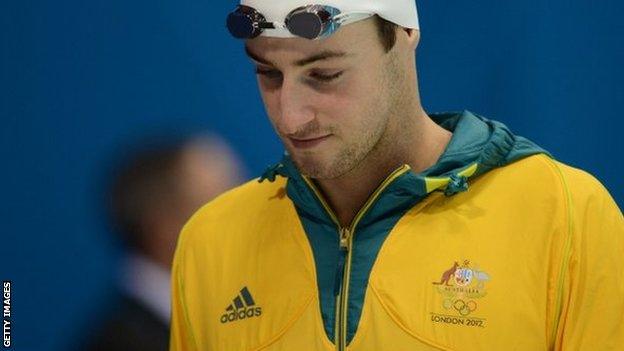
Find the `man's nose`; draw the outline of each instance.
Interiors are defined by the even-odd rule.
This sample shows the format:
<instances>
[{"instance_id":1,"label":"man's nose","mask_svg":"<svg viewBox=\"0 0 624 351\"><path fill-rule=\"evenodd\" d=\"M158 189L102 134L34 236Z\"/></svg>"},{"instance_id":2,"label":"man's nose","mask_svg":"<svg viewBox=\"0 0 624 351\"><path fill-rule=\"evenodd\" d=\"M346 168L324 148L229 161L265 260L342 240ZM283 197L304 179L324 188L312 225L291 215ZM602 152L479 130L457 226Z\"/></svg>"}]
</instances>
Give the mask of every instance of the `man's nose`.
<instances>
[{"instance_id":1,"label":"man's nose","mask_svg":"<svg viewBox=\"0 0 624 351\"><path fill-rule=\"evenodd\" d=\"M305 88L296 82L287 82L286 79L283 83L280 94L281 113L280 126L282 133L288 134L292 134L302 129L302 127L314 119L314 110L310 95Z\"/></svg>"}]
</instances>

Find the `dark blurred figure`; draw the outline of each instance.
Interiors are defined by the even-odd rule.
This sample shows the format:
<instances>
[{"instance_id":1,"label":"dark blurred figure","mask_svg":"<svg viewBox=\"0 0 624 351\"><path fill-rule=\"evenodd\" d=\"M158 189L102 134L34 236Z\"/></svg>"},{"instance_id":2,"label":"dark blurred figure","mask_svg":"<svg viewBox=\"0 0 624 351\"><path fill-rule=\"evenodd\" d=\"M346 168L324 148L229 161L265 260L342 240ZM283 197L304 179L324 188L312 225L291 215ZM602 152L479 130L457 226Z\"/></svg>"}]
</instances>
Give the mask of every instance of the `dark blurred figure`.
<instances>
[{"instance_id":1,"label":"dark blurred figure","mask_svg":"<svg viewBox=\"0 0 624 351\"><path fill-rule=\"evenodd\" d=\"M129 250L122 272L117 303L110 308L115 313L104 321L93 339L89 341L86 350L130 350L137 351L146 350L155 351L168 349L170 309L170 268L178 235L185 222L200 206L219 194L240 183L241 178L239 163L230 148L220 139L210 136L178 142L172 142L146 148L123 163L115 177L109 197L112 219Z\"/></svg>"}]
</instances>

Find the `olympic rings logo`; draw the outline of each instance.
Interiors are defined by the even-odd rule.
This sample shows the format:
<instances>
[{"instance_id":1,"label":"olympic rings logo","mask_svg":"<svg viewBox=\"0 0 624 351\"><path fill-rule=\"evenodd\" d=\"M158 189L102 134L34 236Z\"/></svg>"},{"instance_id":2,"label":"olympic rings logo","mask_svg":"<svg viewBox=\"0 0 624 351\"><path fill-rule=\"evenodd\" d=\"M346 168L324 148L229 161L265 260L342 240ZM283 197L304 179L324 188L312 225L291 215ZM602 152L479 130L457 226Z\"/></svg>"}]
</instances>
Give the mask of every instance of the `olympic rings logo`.
<instances>
[{"instance_id":1,"label":"olympic rings logo","mask_svg":"<svg viewBox=\"0 0 624 351\"><path fill-rule=\"evenodd\" d=\"M470 300L466 302L460 299L458 299L453 303L453 307L460 315L465 316L469 315L471 312L475 311L477 307L477 303L475 301L471 300Z\"/></svg>"}]
</instances>

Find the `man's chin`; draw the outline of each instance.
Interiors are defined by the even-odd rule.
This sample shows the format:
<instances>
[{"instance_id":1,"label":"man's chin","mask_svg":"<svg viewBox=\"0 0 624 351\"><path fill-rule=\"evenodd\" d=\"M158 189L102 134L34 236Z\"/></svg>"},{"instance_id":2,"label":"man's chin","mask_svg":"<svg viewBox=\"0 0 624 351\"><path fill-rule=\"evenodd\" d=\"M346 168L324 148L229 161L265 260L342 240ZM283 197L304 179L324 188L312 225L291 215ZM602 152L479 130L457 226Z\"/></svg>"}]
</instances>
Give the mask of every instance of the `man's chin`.
<instances>
[{"instance_id":1,"label":"man's chin","mask_svg":"<svg viewBox=\"0 0 624 351\"><path fill-rule=\"evenodd\" d=\"M297 168L301 174L307 177L319 180L329 180L338 178L344 174L336 165L331 162L325 160L321 160L317 159L313 160L309 158L300 159L291 156Z\"/></svg>"},{"instance_id":2,"label":"man's chin","mask_svg":"<svg viewBox=\"0 0 624 351\"><path fill-rule=\"evenodd\" d=\"M310 178L319 179L328 179L326 178L332 174L328 174L329 163L318 158L310 155L306 155L304 156L290 153L291 157L294 163L301 174Z\"/></svg>"}]
</instances>

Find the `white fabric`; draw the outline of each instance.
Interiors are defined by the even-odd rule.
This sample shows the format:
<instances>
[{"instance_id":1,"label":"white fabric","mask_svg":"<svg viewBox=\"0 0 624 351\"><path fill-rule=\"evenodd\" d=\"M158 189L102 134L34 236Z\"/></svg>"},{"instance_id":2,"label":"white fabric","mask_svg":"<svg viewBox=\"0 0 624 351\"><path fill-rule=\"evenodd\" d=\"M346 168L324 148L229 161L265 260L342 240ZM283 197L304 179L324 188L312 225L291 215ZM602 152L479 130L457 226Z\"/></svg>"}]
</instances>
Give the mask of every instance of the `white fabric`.
<instances>
[{"instance_id":1,"label":"white fabric","mask_svg":"<svg viewBox=\"0 0 624 351\"><path fill-rule=\"evenodd\" d=\"M122 287L126 293L141 303L164 323L169 325L171 311L170 302L171 298L170 287L170 272L143 256L138 254L132 254L127 257L122 278Z\"/></svg>"},{"instance_id":2,"label":"white fabric","mask_svg":"<svg viewBox=\"0 0 624 351\"><path fill-rule=\"evenodd\" d=\"M419 24L415 0L241 0L241 5L252 7L265 16L266 20L270 22L283 23L287 15L294 9L298 7L312 4L319 5L326 5L334 7L338 9L343 13L348 13L352 12L377 14L381 17L402 27L408 28L419 29ZM265 29L261 35L271 37L295 37L286 28L278 28L276 29Z\"/></svg>"}]
</instances>

